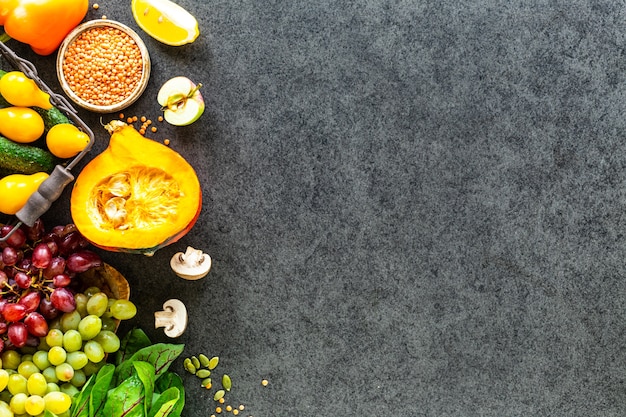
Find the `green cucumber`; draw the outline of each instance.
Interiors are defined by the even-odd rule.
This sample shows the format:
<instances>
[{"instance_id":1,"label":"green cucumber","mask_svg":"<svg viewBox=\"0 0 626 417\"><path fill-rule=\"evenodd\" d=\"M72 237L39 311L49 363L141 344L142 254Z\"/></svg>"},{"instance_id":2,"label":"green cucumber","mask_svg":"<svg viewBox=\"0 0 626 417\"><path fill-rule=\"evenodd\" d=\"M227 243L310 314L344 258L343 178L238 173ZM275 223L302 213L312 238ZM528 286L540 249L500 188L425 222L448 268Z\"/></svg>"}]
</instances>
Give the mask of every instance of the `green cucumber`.
<instances>
[{"instance_id":1,"label":"green cucumber","mask_svg":"<svg viewBox=\"0 0 626 417\"><path fill-rule=\"evenodd\" d=\"M32 107L42 118L44 122L45 132L49 131L49 129L58 124L73 124L70 120L62 111L55 107L50 108L52 109L47 110L37 107Z\"/></svg>"},{"instance_id":2,"label":"green cucumber","mask_svg":"<svg viewBox=\"0 0 626 417\"><path fill-rule=\"evenodd\" d=\"M0 171L7 172L30 175L39 172L44 172L51 173L55 166L55 158L49 151L37 147L14 142L4 137L0 136Z\"/></svg>"}]
</instances>

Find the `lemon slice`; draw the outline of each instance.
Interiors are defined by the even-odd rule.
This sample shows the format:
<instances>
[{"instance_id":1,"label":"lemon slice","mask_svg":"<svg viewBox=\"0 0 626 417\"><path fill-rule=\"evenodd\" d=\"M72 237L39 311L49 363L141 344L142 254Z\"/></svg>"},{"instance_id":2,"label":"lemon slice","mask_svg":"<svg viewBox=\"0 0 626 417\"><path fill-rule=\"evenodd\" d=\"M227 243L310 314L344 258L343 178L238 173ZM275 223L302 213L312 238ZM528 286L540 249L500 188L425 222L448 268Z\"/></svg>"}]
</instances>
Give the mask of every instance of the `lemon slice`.
<instances>
[{"instance_id":1,"label":"lemon slice","mask_svg":"<svg viewBox=\"0 0 626 417\"><path fill-rule=\"evenodd\" d=\"M193 42L199 35L198 23L195 17L182 7L168 0L132 0L131 4L133 16L140 28L153 38L167 45L178 46Z\"/></svg>"}]
</instances>

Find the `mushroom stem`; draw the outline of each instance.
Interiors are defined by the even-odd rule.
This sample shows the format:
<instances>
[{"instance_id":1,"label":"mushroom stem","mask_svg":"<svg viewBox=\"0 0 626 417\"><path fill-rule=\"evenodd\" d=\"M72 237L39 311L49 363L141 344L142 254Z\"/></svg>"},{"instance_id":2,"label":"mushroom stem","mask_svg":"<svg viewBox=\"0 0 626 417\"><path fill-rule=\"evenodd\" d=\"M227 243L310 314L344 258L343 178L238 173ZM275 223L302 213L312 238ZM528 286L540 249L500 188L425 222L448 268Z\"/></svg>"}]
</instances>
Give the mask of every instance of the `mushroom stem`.
<instances>
[{"instance_id":1,"label":"mushroom stem","mask_svg":"<svg viewBox=\"0 0 626 417\"><path fill-rule=\"evenodd\" d=\"M163 327L166 335L170 337L178 337L185 331L188 319L186 307L180 300L174 299L170 299L163 304L163 311L158 311L154 313L155 319L155 328L159 328Z\"/></svg>"}]
</instances>

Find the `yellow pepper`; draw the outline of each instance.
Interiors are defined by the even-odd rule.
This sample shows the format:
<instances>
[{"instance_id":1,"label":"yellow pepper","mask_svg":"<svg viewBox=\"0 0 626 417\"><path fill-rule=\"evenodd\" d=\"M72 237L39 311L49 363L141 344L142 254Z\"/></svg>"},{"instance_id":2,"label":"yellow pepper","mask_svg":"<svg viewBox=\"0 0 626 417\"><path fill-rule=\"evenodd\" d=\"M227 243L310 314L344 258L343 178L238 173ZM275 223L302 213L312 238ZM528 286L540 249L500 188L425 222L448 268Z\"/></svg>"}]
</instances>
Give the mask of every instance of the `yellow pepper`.
<instances>
[{"instance_id":1,"label":"yellow pepper","mask_svg":"<svg viewBox=\"0 0 626 417\"><path fill-rule=\"evenodd\" d=\"M47 179L49 175L43 171L32 175L16 174L9 175L0 179L0 194L3 198L0 201L0 212L11 215L16 214L26 203L30 197L38 188L41 183Z\"/></svg>"},{"instance_id":2,"label":"yellow pepper","mask_svg":"<svg viewBox=\"0 0 626 417\"><path fill-rule=\"evenodd\" d=\"M89 5L89 0L0 0L0 26L3 26L6 34L17 41L30 45L34 52L43 56L49 55L56 51L68 33L78 25L85 18Z\"/></svg>"}]
</instances>

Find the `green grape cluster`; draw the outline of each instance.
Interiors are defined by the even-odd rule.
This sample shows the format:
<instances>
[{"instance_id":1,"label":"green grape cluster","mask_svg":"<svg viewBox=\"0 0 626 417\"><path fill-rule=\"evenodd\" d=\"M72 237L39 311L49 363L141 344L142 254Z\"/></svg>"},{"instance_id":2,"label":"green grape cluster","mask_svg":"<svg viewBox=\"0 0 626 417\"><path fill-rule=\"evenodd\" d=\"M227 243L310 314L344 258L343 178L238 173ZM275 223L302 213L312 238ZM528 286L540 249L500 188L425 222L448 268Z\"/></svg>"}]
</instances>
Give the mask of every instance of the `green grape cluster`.
<instances>
[{"instance_id":1,"label":"green grape cluster","mask_svg":"<svg viewBox=\"0 0 626 417\"><path fill-rule=\"evenodd\" d=\"M119 320L128 320L136 315L136 306L128 300L117 300L109 297L97 287L92 287L75 295L76 307L74 311L63 314L51 322L48 334L40 339L40 343L36 348L4 351L0 357L1 362L0 377L0 417L19 415L38 416L47 410L60 417L68 416L72 400L90 376L97 372L105 363L106 355L117 351L120 347L120 341L115 332Z\"/></svg>"}]
</instances>

